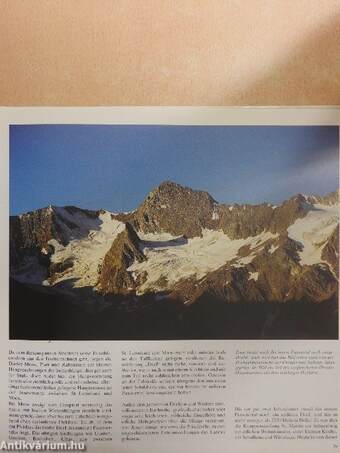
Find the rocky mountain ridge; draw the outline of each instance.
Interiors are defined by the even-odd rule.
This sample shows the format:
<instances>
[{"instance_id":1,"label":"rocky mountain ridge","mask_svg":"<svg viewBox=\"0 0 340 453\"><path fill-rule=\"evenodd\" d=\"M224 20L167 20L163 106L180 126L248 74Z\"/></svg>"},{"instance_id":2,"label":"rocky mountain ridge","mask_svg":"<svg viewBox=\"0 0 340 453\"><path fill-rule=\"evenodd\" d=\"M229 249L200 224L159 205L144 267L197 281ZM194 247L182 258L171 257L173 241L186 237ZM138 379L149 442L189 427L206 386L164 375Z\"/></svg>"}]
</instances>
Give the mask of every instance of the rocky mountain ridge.
<instances>
[{"instance_id":1,"label":"rocky mountain ridge","mask_svg":"<svg viewBox=\"0 0 340 453\"><path fill-rule=\"evenodd\" d=\"M210 294L214 299L229 303L289 302L298 300L319 303L336 296L338 289L338 269L339 231L338 190L324 197L297 195L277 206L266 203L258 205L228 205L219 203L206 192L191 189L167 180L152 191L135 211L128 213L110 213L104 210L92 211L70 206L61 208L52 206L10 218L10 254L11 278L23 284L69 292L79 288L88 288L98 301L98 296L108 297L117 295L133 300L135 296L150 295L156 300L175 300L186 306L193 304L204 295Z\"/></svg>"}]
</instances>

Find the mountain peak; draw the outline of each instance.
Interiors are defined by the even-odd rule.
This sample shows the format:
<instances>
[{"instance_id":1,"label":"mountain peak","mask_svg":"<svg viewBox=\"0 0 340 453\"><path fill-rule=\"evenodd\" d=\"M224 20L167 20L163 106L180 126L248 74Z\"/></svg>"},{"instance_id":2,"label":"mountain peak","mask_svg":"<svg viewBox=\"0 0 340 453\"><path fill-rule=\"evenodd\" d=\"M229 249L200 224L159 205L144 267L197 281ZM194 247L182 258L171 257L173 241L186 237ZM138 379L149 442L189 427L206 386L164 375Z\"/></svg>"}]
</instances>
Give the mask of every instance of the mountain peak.
<instances>
[{"instance_id":1,"label":"mountain peak","mask_svg":"<svg viewBox=\"0 0 340 453\"><path fill-rule=\"evenodd\" d=\"M217 203L209 193L205 191L192 189L191 187L185 186L170 180L165 180L152 190L148 195L147 200L152 199L155 195L158 199L159 196L174 196L175 198L189 196L189 197L195 194L198 196L206 198L212 202Z\"/></svg>"},{"instance_id":2,"label":"mountain peak","mask_svg":"<svg viewBox=\"0 0 340 453\"><path fill-rule=\"evenodd\" d=\"M339 189L336 190L327 194L323 196L312 194L314 195L308 195L302 194L300 193L288 200L288 202L290 201L306 207L308 205L313 205L317 203L319 204L332 205L339 203Z\"/></svg>"},{"instance_id":3,"label":"mountain peak","mask_svg":"<svg viewBox=\"0 0 340 453\"><path fill-rule=\"evenodd\" d=\"M174 235L180 235L184 234L191 238L197 235L201 235L202 229L202 225L208 224L212 217L216 203L208 192L196 190L181 185L172 181L166 180L150 192L133 215L132 223L136 230L146 233L152 233L162 231L166 231Z\"/></svg>"},{"instance_id":4,"label":"mountain peak","mask_svg":"<svg viewBox=\"0 0 340 453\"><path fill-rule=\"evenodd\" d=\"M166 180L164 181L158 185L158 188L177 187L185 187L171 180Z\"/></svg>"},{"instance_id":5,"label":"mountain peak","mask_svg":"<svg viewBox=\"0 0 340 453\"><path fill-rule=\"evenodd\" d=\"M192 190L191 188L184 186L183 186L180 184L170 180L166 180L162 182L157 186L151 190L150 194L160 192L166 191L181 190Z\"/></svg>"}]
</instances>

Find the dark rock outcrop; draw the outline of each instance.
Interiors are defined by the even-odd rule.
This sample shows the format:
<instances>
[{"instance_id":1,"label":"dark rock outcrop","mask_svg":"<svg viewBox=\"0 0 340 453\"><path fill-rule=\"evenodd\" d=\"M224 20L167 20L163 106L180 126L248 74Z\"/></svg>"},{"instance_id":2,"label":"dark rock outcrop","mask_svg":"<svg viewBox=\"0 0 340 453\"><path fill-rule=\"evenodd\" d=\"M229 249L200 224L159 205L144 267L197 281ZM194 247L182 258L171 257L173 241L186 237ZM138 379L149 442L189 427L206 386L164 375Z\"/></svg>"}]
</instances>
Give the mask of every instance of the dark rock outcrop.
<instances>
[{"instance_id":1,"label":"dark rock outcrop","mask_svg":"<svg viewBox=\"0 0 340 453\"><path fill-rule=\"evenodd\" d=\"M135 289L135 282L131 273L126 270L134 261L143 261L145 258L139 247L140 245L140 241L138 236L131 225L128 222L125 229L117 236L103 261L98 282L98 289L103 294L125 294L131 292Z\"/></svg>"},{"instance_id":2,"label":"dark rock outcrop","mask_svg":"<svg viewBox=\"0 0 340 453\"><path fill-rule=\"evenodd\" d=\"M322 251L321 258L331 265L332 268L335 275L339 275L339 225L338 225L328 240L324 247Z\"/></svg>"}]
</instances>

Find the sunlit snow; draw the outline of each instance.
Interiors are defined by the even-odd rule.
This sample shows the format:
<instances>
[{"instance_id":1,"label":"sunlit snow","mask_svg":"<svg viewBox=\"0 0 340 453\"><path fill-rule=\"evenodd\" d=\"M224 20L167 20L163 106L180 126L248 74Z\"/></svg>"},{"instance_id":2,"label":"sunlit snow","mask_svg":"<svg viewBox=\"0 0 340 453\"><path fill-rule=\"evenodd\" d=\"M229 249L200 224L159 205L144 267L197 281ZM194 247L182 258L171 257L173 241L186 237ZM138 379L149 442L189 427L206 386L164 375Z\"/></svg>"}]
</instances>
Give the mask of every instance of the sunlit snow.
<instances>
[{"instance_id":1,"label":"sunlit snow","mask_svg":"<svg viewBox=\"0 0 340 453\"><path fill-rule=\"evenodd\" d=\"M311 265L325 262L321 257L322 251L325 244L328 239L334 231L339 221L339 209L338 205L331 205L315 204L305 217L296 220L288 229L288 234L290 238L300 243L304 247L299 253L301 265Z\"/></svg>"},{"instance_id":2,"label":"sunlit snow","mask_svg":"<svg viewBox=\"0 0 340 453\"><path fill-rule=\"evenodd\" d=\"M217 220L219 219L219 215L217 211L216 212L215 208L212 214L212 220Z\"/></svg>"},{"instance_id":3,"label":"sunlit snow","mask_svg":"<svg viewBox=\"0 0 340 453\"><path fill-rule=\"evenodd\" d=\"M55 252L51 258L52 263L62 262L69 259L73 261L73 266L62 274L55 282L56 283L64 280L75 279L74 283L74 287L91 286L95 286L98 278L98 266L102 263L103 259L110 248L117 235L124 230L126 224L111 218L111 213L106 211L99 215L99 223L97 229L90 230L87 236L83 238L71 240L65 248L55 240L48 241L50 245L54 246Z\"/></svg>"},{"instance_id":4,"label":"sunlit snow","mask_svg":"<svg viewBox=\"0 0 340 453\"><path fill-rule=\"evenodd\" d=\"M264 232L259 235L243 239L233 240L221 231L216 231L204 229L201 237L197 237L183 241L183 238L175 237L168 234L157 234L139 235L145 241L143 251L147 259L142 262L135 262L127 269L137 275L146 274L146 280L139 288L140 293L155 290L163 290L171 288L174 284L182 279L194 276L198 279L204 277L207 273L217 269L237 257L240 248L248 245L252 250L268 240L278 236L268 232ZM239 258L235 266L239 267L253 260L255 253L250 256Z\"/></svg>"},{"instance_id":5,"label":"sunlit snow","mask_svg":"<svg viewBox=\"0 0 340 453\"><path fill-rule=\"evenodd\" d=\"M259 273L257 272L251 272L250 271L248 280L252 280L257 281L259 276Z\"/></svg>"}]
</instances>

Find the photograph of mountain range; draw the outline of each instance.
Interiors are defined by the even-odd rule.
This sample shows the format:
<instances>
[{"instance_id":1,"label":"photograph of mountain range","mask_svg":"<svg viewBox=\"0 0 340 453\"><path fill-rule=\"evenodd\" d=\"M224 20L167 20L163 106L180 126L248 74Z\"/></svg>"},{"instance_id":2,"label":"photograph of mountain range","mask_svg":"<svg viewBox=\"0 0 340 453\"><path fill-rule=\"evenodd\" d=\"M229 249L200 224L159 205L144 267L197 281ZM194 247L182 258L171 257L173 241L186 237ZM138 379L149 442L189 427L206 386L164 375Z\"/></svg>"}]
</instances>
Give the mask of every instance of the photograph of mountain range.
<instances>
[{"instance_id":1,"label":"photograph of mountain range","mask_svg":"<svg viewBox=\"0 0 340 453\"><path fill-rule=\"evenodd\" d=\"M10 127L10 311L10 339L93 340L242 339L338 339L339 163L339 128L326 126L186 126L16 125Z\"/></svg>"}]
</instances>

